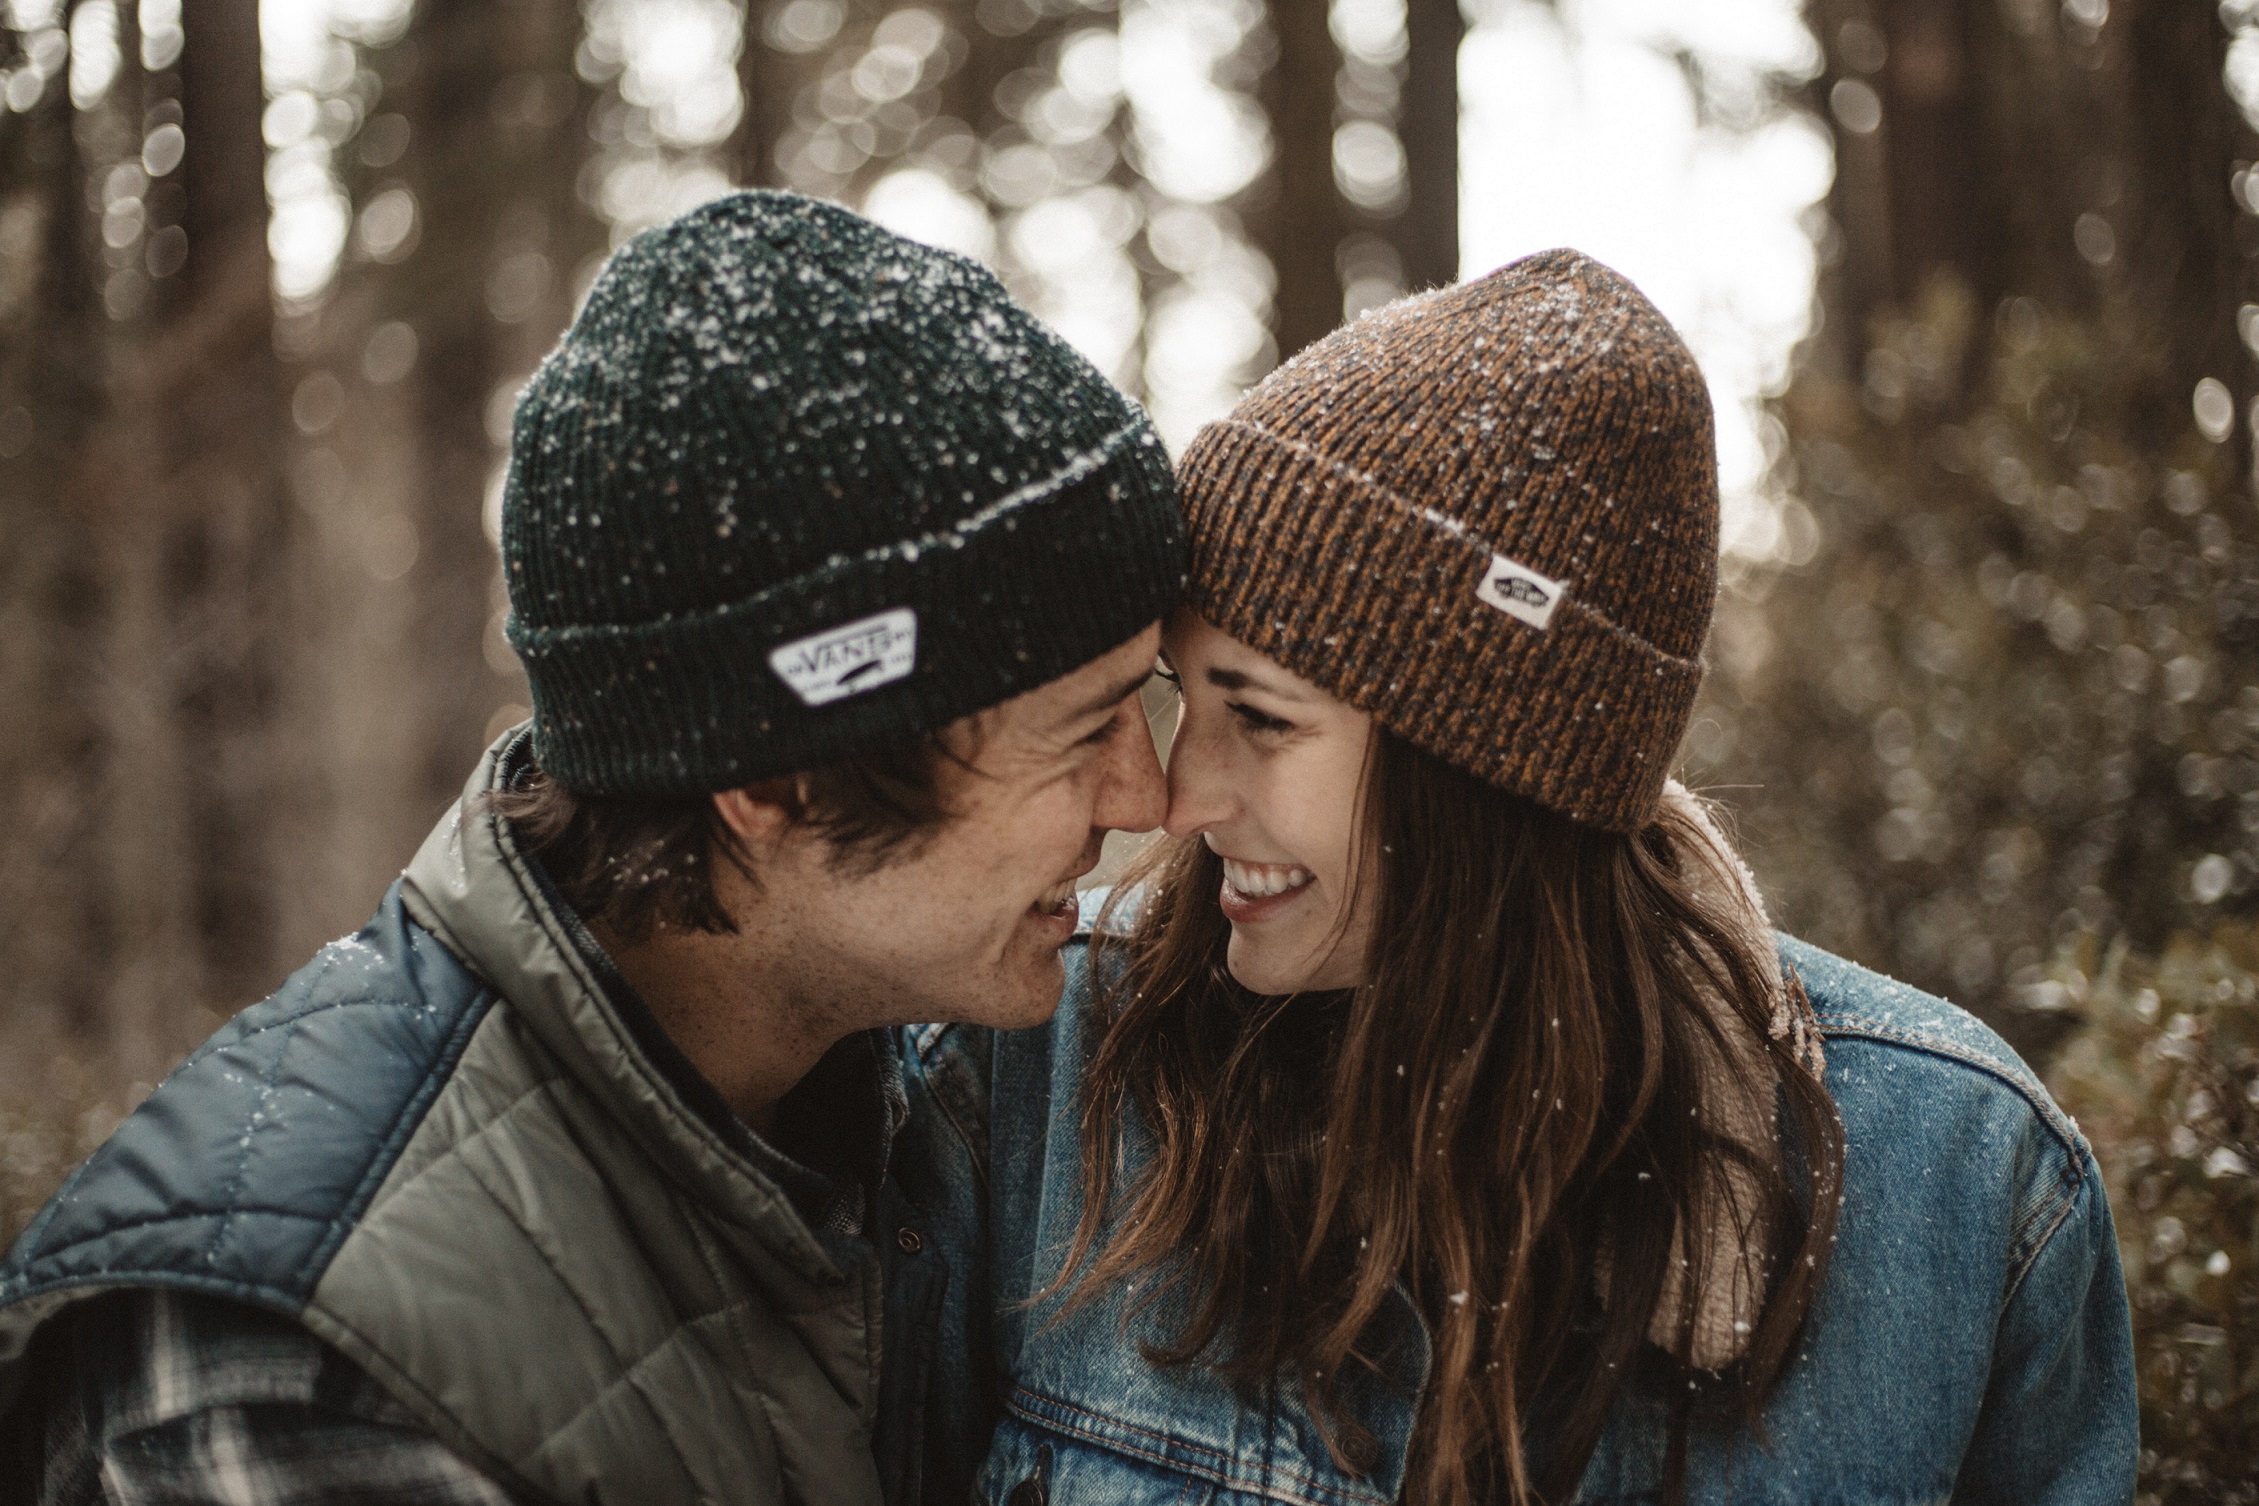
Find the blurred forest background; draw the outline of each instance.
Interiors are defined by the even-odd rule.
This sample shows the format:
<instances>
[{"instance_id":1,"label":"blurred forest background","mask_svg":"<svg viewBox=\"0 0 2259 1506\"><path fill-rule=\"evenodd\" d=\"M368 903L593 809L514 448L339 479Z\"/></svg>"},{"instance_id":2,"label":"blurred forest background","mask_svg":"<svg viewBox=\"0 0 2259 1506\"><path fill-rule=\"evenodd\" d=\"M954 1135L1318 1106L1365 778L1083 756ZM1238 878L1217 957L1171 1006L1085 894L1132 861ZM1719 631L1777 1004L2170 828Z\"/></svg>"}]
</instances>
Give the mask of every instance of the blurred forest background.
<instances>
[{"instance_id":1,"label":"blurred forest background","mask_svg":"<svg viewBox=\"0 0 2259 1506\"><path fill-rule=\"evenodd\" d=\"M1379 301L1484 269L1544 227L1520 213L1606 139L1637 158L1665 116L1701 148L1675 187L1754 295L1683 275L1698 247L1667 225L1649 262L1618 259L1685 327L1717 384L1729 484L1727 589L1687 777L1731 804L1783 926L1974 1008L2025 1051L2082 1119L2110 1175L2141 1332L2147 1500L2259 1502L2259 450L2259 0L1557 0L691 0L0 0L0 1082L0 1238L193 1042L365 913L527 695L503 635L494 510L511 401L612 246L735 183L799 187L985 259L1182 439L1284 355ZM1610 225L1652 217L1655 189L1595 208L1585 248L1611 258ZM1786 243L1733 205L1771 191Z\"/></svg>"}]
</instances>

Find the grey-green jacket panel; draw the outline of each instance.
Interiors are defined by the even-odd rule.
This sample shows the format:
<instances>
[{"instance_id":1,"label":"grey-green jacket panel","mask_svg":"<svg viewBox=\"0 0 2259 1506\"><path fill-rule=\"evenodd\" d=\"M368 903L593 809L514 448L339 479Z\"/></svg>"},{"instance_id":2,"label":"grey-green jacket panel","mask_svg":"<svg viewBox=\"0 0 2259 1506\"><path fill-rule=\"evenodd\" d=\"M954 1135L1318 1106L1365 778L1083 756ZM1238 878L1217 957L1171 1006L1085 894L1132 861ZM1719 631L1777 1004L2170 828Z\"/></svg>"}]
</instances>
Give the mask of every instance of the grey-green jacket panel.
<instances>
[{"instance_id":1,"label":"grey-green jacket panel","mask_svg":"<svg viewBox=\"0 0 2259 1506\"><path fill-rule=\"evenodd\" d=\"M193 1055L61 1191L0 1266L0 1409L38 1384L22 1367L34 1330L73 1302L120 1286L169 1286L227 1296L285 1312L379 1378L451 1446L516 1492L557 1502L883 1503L875 1457L885 1273L870 1242L812 1229L738 1126L685 1100L684 1078L663 1070L610 997L504 826L481 808L503 770L510 738L492 750L368 930L339 942Z\"/></svg>"}]
</instances>

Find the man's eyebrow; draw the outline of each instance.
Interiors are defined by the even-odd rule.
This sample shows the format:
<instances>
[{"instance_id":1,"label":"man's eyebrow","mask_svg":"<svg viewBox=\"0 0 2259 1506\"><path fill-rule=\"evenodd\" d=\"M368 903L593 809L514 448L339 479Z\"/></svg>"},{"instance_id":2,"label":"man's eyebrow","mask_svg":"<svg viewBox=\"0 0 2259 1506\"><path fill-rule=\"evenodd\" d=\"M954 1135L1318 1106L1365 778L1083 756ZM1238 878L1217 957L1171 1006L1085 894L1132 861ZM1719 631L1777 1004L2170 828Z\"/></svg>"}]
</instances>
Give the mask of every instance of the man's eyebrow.
<instances>
[{"instance_id":1,"label":"man's eyebrow","mask_svg":"<svg viewBox=\"0 0 2259 1506\"><path fill-rule=\"evenodd\" d=\"M1137 693L1151 676L1151 670L1138 673L1117 688L1105 692L1071 713L1063 720L1067 722L1079 721L1112 710L1129 697Z\"/></svg>"}]
</instances>

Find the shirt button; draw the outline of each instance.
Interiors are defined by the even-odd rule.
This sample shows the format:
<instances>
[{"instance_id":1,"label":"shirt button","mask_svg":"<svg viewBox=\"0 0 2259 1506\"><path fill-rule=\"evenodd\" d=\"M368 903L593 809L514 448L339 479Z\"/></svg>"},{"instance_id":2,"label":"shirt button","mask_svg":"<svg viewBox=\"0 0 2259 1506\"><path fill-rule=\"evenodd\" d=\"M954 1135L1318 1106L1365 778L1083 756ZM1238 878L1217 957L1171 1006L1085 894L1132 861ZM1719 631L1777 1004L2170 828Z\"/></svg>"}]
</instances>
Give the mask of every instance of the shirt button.
<instances>
[{"instance_id":1,"label":"shirt button","mask_svg":"<svg viewBox=\"0 0 2259 1506\"><path fill-rule=\"evenodd\" d=\"M922 1250L923 1244L921 1236L912 1228L905 1226L897 1230L896 1241L898 1246L905 1254L916 1255Z\"/></svg>"},{"instance_id":2,"label":"shirt button","mask_svg":"<svg viewBox=\"0 0 2259 1506\"><path fill-rule=\"evenodd\" d=\"M1038 1448L1033 1472L1019 1482L1007 1496L1005 1506L1048 1506L1049 1500L1048 1484L1053 1456L1051 1446L1047 1442Z\"/></svg>"}]
</instances>

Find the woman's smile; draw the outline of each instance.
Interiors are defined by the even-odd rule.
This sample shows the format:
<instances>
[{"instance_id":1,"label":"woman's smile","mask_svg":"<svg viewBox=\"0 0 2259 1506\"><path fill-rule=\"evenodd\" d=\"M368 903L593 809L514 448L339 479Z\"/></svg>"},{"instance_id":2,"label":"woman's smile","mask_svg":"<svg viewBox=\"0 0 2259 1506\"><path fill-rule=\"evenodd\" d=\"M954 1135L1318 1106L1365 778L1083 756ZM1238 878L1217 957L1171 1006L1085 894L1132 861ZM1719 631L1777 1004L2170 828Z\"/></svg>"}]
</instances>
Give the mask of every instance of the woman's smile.
<instances>
[{"instance_id":1,"label":"woman's smile","mask_svg":"<svg viewBox=\"0 0 2259 1506\"><path fill-rule=\"evenodd\" d=\"M1269 917L1302 896L1315 880L1311 870L1295 864L1254 863L1224 856L1219 903L1226 917L1235 925L1252 924Z\"/></svg>"}]
</instances>

